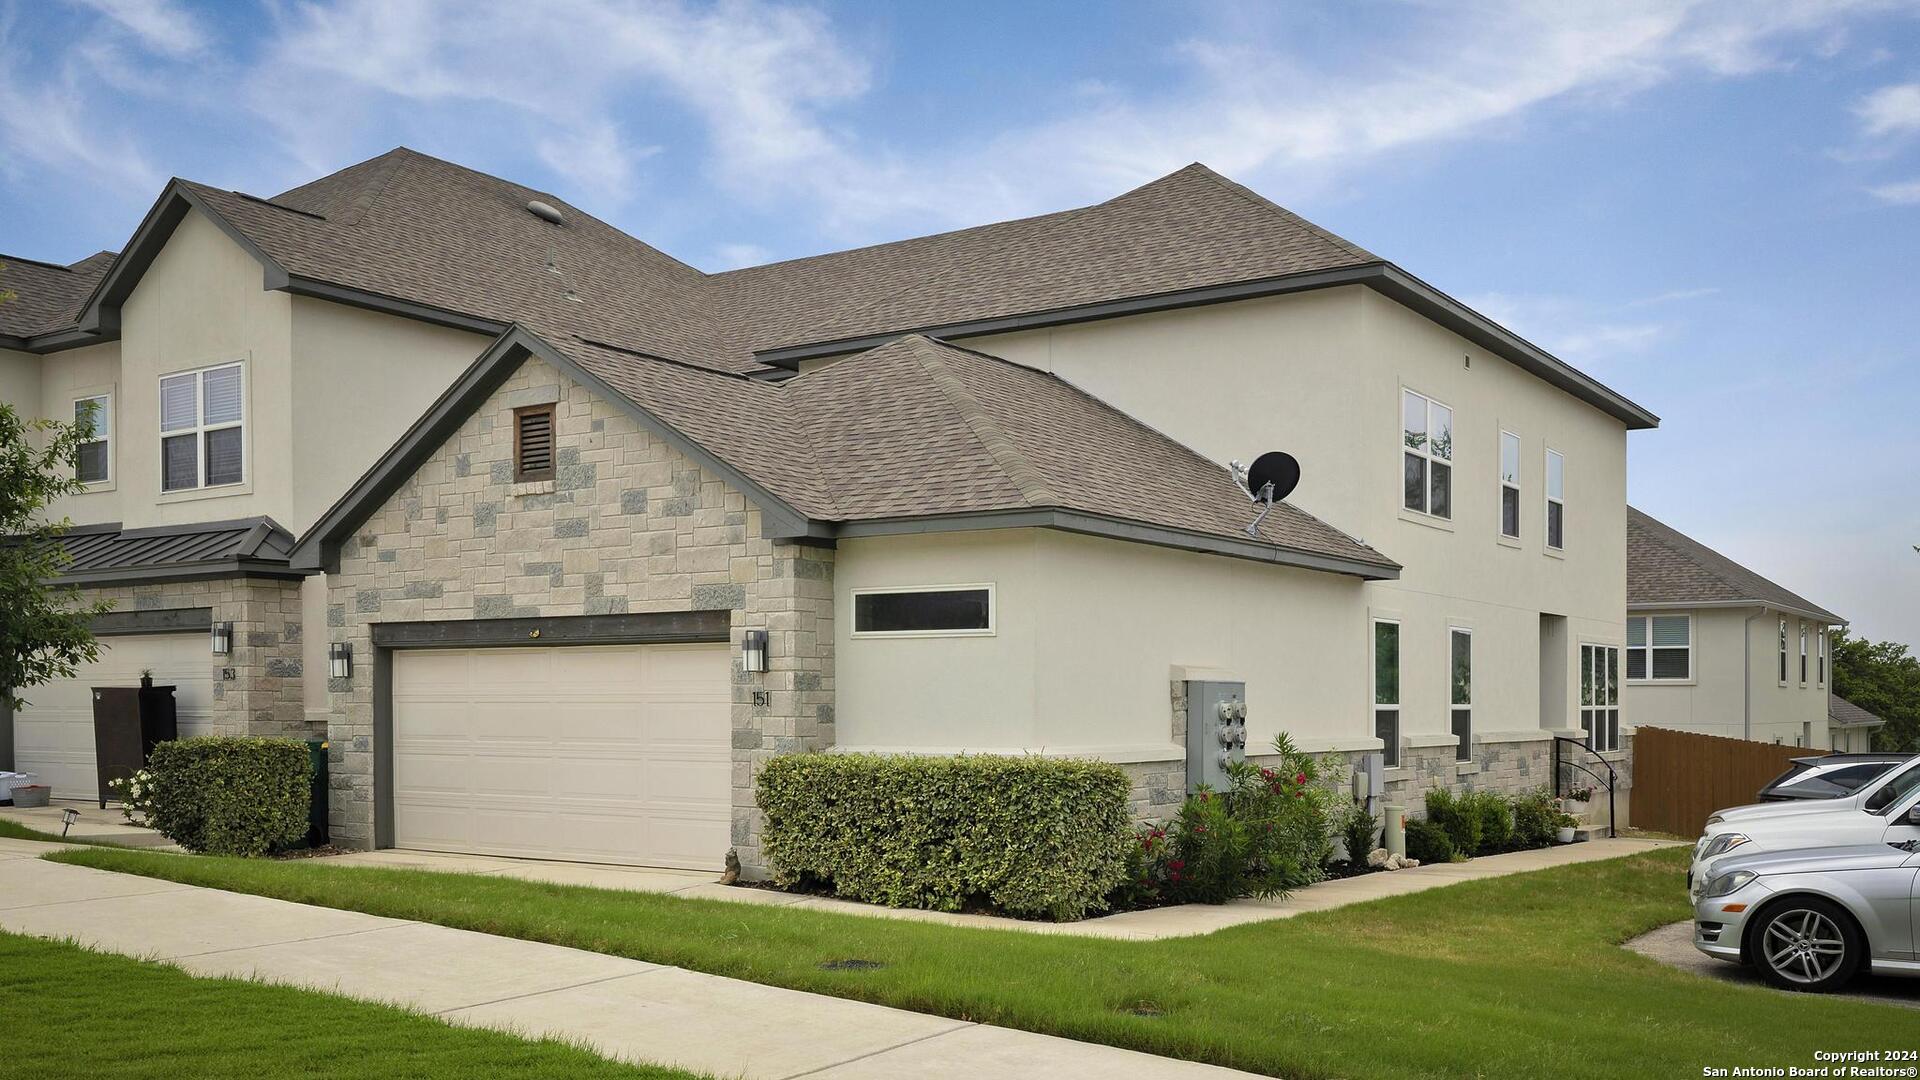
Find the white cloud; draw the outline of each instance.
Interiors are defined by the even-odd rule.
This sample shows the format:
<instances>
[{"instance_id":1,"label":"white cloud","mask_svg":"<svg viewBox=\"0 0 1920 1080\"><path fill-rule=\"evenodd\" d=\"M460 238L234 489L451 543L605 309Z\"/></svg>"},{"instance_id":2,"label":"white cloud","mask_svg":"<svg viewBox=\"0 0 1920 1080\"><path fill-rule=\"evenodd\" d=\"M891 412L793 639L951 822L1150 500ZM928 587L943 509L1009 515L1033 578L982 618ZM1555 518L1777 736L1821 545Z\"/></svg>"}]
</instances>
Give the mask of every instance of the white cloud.
<instances>
[{"instance_id":1,"label":"white cloud","mask_svg":"<svg viewBox=\"0 0 1920 1080\"><path fill-rule=\"evenodd\" d=\"M1670 327L1660 322L1619 317L1627 309L1709 294L1718 290L1686 290L1629 302L1610 308L1570 297L1489 293L1466 299L1467 305L1566 361L1578 365L1599 365L1643 352L1667 334Z\"/></svg>"},{"instance_id":2,"label":"white cloud","mask_svg":"<svg viewBox=\"0 0 1920 1080\"><path fill-rule=\"evenodd\" d=\"M1865 135L1871 137L1882 137L1920 132L1920 83L1907 83L1887 86L1873 92L1857 103L1854 110Z\"/></svg>"},{"instance_id":3,"label":"white cloud","mask_svg":"<svg viewBox=\"0 0 1920 1080\"><path fill-rule=\"evenodd\" d=\"M1719 294L1722 290L1717 287L1701 287L1668 291L1627 301L1623 306L1629 308L1656 306L1698 299Z\"/></svg>"},{"instance_id":4,"label":"white cloud","mask_svg":"<svg viewBox=\"0 0 1920 1080\"><path fill-rule=\"evenodd\" d=\"M102 14L120 27L136 36L145 47L154 52L176 58L191 56L204 50L210 42L210 37L195 15L171 0L69 0L74 3Z\"/></svg>"},{"instance_id":5,"label":"white cloud","mask_svg":"<svg viewBox=\"0 0 1920 1080\"><path fill-rule=\"evenodd\" d=\"M715 250L711 268L716 271L735 269L744 267L762 265L772 260L773 256L769 250L759 245L750 243L722 243Z\"/></svg>"},{"instance_id":6,"label":"white cloud","mask_svg":"<svg viewBox=\"0 0 1920 1080\"><path fill-rule=\"evenodd\" d=\"M612 205L623 203L633 192L637 162L660 152L661 146L632 146L623 137L617 124L604 120L584 128L540 138L536 145L538 156L554 173L570 176L589 193Z\"/></svg>"},{"instance_id":7,"label":"white cloud","mask_svg":"<svg viewBox=\"0 0 1920 1080\"><path fill-rule=\"evenodd\" d=\"M73 67L36 82L26 74L32 70L29 54L12 40L10 27L0 22L0 149L0 168L13 173L24 161L124 191L156 191L165 174L153 167L135 143L91 100L92 82Z\"/></svg>"},{"instance_id":8,"label":"white cloud","mask_svg":"<svg viewBox=\"0 0 1920 1080\"><path fill-rule=\"evenodd\" d=\"M1877 186L1868 189L1869 193L1884 202L1896 205L1913 205L1920 204L1920 179Z\"/></svg>"}]
</instances>

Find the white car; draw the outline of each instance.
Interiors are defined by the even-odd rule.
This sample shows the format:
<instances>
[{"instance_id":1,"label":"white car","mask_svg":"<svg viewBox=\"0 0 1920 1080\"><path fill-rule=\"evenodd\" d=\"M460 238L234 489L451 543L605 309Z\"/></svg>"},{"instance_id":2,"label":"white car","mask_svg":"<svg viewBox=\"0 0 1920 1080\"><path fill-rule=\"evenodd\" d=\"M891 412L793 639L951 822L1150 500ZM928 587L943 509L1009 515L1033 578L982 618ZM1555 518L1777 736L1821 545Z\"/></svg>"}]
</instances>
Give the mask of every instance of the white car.
<instances>
[{"instance_id":1,"label":"white car","mask_svg":"<svg viewBox=\"0 0 1920 1080\"><path fill-rule=\"evenodd\" d=\"M1730 854L1904 842L1920 838L1920 827L1906 821L1908 813L1920 800L1920 759L1863 786L1857 793L1843 798L1761 803L1719 811L1708 819L1705 831L1696 844L1688 876L1689 890L1696 892L1712 872L1712 863Z\"/></svg>"}]
</instances>

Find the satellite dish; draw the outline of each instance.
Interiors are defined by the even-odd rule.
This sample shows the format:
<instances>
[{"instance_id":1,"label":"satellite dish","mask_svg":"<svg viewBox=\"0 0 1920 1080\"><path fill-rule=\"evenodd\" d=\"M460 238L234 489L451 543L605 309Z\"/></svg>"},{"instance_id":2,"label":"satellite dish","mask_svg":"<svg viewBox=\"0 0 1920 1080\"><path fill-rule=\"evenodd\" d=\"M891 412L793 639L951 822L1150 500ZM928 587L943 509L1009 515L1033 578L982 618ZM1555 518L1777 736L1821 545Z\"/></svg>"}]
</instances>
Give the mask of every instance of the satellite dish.
<instances>
[{"instance_id":1,"label":"satellite dish","mask_svg":"<svg viewBox=\"0 0 1920 1080\"><path fill-rule=\"evenodd\" d=\"M1259 527L1276 503L1294 490L1300 478L1300 468L1296 459L1284 452L1273 451L1262 454L1249 468L1236 461L1230 462L1230 469L1235 480L1252 502L1262 506L1260 513L1245 531L1251 537L1258 537Z\"/></svg>"},{"instance_id":2,"label":"satellite dish","mask_svg":"<svg viewBox=\"0 0 1920 1080\"><path fill-rule=\"evenodd\" d=\"M1300 467L1296 459L1286 452L1272 451L1260 455L1247 470L1247 486L1250 494L1258 498L1267 484L1272 484L1272 500L1279 501L1284 499L1297 487L1301 474Z\"/></svg>"}]
</instances>

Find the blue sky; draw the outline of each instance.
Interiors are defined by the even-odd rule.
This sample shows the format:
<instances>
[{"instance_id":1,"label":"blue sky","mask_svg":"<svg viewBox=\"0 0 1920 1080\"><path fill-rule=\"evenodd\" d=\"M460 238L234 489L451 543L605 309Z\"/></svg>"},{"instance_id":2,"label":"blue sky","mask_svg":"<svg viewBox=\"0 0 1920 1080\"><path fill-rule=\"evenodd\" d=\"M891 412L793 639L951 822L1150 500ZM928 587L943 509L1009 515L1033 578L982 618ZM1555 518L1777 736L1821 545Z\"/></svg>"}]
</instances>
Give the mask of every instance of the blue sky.
<instances>
[{"instance_id":1,"label":"blue sky","mask_svg":"<svg viewBox=\"0 0 1920 1080\"><path fill-rule=\"evenodd\" d=\"M1760 3L1300 3L638 4L607 0L336 0L190 4L173 0L0 0L0 251L61 262L122 244L169 174L267 195L401 143L557 193L694 265L714 270L1087 203L1200 159L1488 312L1662 415L1664 427L1631 438L1630 495L1637 505L1854 621L1864 634L1920 643L1920 288L1920 4L1800 0Z\"/></svg>"}]
</instances>

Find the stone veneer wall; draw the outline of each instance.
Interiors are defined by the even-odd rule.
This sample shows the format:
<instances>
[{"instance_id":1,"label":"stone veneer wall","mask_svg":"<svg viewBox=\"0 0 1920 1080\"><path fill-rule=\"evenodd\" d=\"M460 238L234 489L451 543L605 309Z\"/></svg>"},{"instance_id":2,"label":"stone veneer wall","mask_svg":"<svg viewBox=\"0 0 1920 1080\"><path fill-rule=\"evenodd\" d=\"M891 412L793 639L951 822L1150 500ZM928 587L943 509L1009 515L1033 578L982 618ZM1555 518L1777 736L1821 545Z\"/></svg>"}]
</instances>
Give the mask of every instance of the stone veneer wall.
<instances>
[{"instance_id":1,"label":"stone veneer wall","mask_svg":"<svg viewBox=\"0 0 1920 1080\"><path fill-rule=\"evenodd\" d=\"M761 513L740 493L639 425L629 413L538 360L528 360L343 546L338 573L329 576L329 623L331 640L351 642L358 664L351 680L329 680L332 740L332 834L341 846L370 847L374 841L371 625L384 622L729 610L735 643L746 628L770 631L770 670L763 675L743 673L736 648L733 663L733 841L746 875L765 873L752 783L758 766L774 754L833 745L833 550L761 538ZM549 484L513 483L511 409L554 400L558 474Z\"/></svg>"},{"instance_id":2,"label":"stone veneer wall","mask_svg":"<svg viewBox=\"0 0 1920 1080\"><path fill-rule=\"evenodd\" d=\"M85 600L113 600L116 613L209 608L214 622L232 622L232 654L222 657L207 653L213 681L213 721L218 734L311 738L325 737L324 727L307 722L302 695L302 629L299 582L266 578L231 577L218 579L82 589ZM222 670L233 668L234 680L222 679Z\"/></svg>"},{"instance_id":3,"label":"stone veneer wall","mask_svg":"<svg viewBox=\"0 0 1920 1080\"><path fill-rule=\"evenodd\" d=\"M1438 786L1458 792L1495 791L1513 795L1553 784L1553 744L1547 732L1520 738L1475 739L1473 762L1458 762L1451 738L1442 745L1412 745L1416 740L1403 740L1399 768L1387 769L1383 805L1404 806L1411 817L1425 817L1425 793ZM1163 821L1173 816L1186 797L1185 760L1124 764L1131 781L1130 808L1138 821ZM1632 733L1623 732L1621 749L1603 755L1616 771L1621 826L1627 822L1627 799L1632 783ZM1187 704L1184 681L1172 680L1170 698L1172 744L1185 747ZM1588 822L1604 826L1607 802L1602 791L1589 811ZM1312 755L1323 762L1358 760L1360 753L1321 752ZM1567 769L1567 782L1599 784L1582 774ZM1248 758L1260 764L1273 760L1271 755L1252 752ZM1604 769L1583 754L1580 761L1604 776Z\"/></svg>"}]
</instances>

